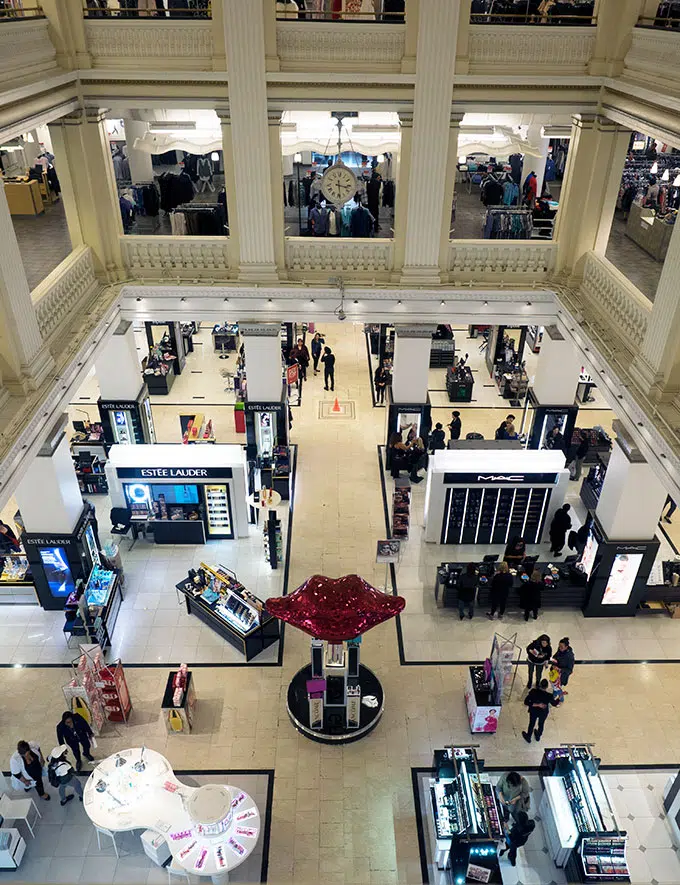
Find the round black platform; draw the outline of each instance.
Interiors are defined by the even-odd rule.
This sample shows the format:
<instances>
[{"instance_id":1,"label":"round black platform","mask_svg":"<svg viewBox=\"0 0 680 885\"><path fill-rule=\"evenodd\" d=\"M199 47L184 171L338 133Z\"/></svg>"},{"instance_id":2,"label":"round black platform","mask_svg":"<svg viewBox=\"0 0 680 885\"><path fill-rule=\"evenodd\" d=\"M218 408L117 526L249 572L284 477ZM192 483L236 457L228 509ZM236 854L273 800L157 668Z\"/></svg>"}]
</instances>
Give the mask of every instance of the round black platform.
<instances>
[{"instance_id":1,"label":"round black platform","mask_svg":"<svg viewBox=\"0 0 680 885\"><path fill-rule=\"evenodd\" d=\"M348 743L361 739L371 732L379 722L384 708L384 693L380 682L372 671L361 664L359 670L359 684L361 688L360 724L358 728L347 729L345 723L345 708L337 708L337 713L327 707L324 712L324 721L322 729L311 729L309 722L309 708L306 685L307 681L312 678L311 665L307 665L295 674L289 686L287 696L287 707L289 716L296 729L309 738L318 742L333 744ZM376 706L367 706L363 700L373 696L377 702Z\"/></svg>"}]
</instances>

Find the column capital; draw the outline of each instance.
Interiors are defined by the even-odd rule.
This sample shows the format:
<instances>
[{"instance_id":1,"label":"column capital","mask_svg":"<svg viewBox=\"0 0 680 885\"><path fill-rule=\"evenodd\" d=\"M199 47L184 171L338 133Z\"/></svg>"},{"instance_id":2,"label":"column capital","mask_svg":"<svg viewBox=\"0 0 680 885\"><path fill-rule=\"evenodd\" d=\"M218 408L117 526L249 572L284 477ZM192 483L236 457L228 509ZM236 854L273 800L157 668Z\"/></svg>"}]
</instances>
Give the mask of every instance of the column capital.
<instances>
[{"instance_id":1,"label":"column capital","mask_svg":"<svg viewBox=\"0 0 680 885\"><path fill-rule=\"evenodd\" d=\"M412 128L414 115L413 108L408 110L398 110L398 114L399 122L401 128Z\"/></svg>"},{"instance_id":2,"label":"column capital","mask_svg":"<svg viewBox=\"0 0 680 885\"><path fill-rule=\"evenodd\" d=\"M281 124L283 112L281 108L274 108L268 107L267 112L268 126L280 126Z\"/></svg>"},{"instance_id":3,"label":"column capital","mask_svg":"<svg viewBox=\"0 0 680 885\"><path fill-rule=\"evenodd\" d=\"M50 123L49 126L61 124L68 126L74 126L89 123L99 124L105 120L108 109L102 108L87 107L85 108L80 108Z\"/></svg>"},{"instance_id":4,"label":"column capital","mask_svg":"<svg viewBox=\"0 0 680 885\"><path fill-rule=\"evenodd\" d=\"M451 129L459 129L465 115L465 111L453 110L450 113L449 121L449 125Z\"/></svg>"},{"instance_id":5,"label":"column capital","mask_svg":"<svg viewBox=\"0 0 680 885\"><path fill-rule=\"evenodd\" d=\"M432 334L436 331L436 325L432 324L402 324L394 326L396 335L403 338L426 338L431 339Z\"/></svg>"},{"instance_id":6,"label":"column capital","mask_svg":"<svg viewBox=\"0 0 680 885\"><path fill-rule=\"evenodd\" d=\"M220 126L227 126L231 125L231 108L225 108L221 107L219 108L215 108L215 112L218 117L220 121Z\"/></svg>"},{"instance_id":7,"label":"column capital","mask_svg":"<svg viewBox=\"0 0 680 885\"><path fill-rule=\"evenodd\" d=\"M239 330L242 335L253 337L276 337L280 334L281 328L279 324L245 323L239 322Z\"/></svg>"},{"instance_id":8,"label":"column capital","mask_svg":"<svg viewBox=\"0 0 680 885\"><path fill-rule=\"evenodd\" d=\"M572 117L572 126L573 126L579 129L593 129L595 126L597 115L595 114L574 114Z\"/></svg>"}]
</instances>

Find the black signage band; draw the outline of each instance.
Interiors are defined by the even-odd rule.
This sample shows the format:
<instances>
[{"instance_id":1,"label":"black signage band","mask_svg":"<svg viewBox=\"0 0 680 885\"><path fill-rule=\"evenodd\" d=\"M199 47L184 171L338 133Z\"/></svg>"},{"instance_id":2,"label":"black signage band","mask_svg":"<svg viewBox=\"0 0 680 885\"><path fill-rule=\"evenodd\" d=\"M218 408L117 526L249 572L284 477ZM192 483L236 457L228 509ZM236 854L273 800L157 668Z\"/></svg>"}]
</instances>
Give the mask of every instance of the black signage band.
<instances>
[{"instance_id":1,"label":"black signage band","mask_svg":"<svg viewBox=\"0 0 680 885\"><path fill-rule=\"evenodd\" d=\"M121 479L154 480L192 480L215 479L230 479L234 475L231 467L150 467L148 468L116 468L117 475Z\"/></svg>"},{"instance_id":2,"label":"black signage band","mask_svg":"<svg viewBox=\"0 0 680 885\"><path fill-rule=\"evenodd\" d=\"M98 407L103 411L135 411L138 407L138 403L135 401L100 401L98 403Z\"/></svg>"},{"instance_id":3,"label":"black signage band","mask_svg":"<svg viewBox=\"0 0 680 885\"><path fill-rule=\"evenodd\" d=\"M284 410L284 404L280 403L266 403L246 402L244 404L246 412L279 412Z\"/></svg>"},{"instance_id":4,"label":"black signage band","mask_svg":"<svg viewBox=\"0 0 680 885\"><path fill-rule=\"evenodd\" d=\"M444 473L444 484L476 485L522 485L526 484L537 485L548 485L557 483L560 474L552 473L509 473L478 472L474 473Z\"/></svg>"}]
</instances>

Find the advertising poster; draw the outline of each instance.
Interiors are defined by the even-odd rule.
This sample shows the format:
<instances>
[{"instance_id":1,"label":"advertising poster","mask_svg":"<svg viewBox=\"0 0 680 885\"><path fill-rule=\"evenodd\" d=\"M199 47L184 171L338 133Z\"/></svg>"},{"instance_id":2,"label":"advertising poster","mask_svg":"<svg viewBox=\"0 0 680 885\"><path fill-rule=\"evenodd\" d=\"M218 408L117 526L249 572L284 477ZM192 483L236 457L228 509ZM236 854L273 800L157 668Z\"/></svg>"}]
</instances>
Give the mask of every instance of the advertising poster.
<instances>
[{"instance_id":1,"label":"advertising poster","mask_svg":"<svg viewBox=\"0 0 680 885\"><path fill-rule=\"evenodd\" d=\"M643 554L616 554L603 596L602 604L608 604L623 605L627 604L643 558Z\"/></svg>"}]
</instances>

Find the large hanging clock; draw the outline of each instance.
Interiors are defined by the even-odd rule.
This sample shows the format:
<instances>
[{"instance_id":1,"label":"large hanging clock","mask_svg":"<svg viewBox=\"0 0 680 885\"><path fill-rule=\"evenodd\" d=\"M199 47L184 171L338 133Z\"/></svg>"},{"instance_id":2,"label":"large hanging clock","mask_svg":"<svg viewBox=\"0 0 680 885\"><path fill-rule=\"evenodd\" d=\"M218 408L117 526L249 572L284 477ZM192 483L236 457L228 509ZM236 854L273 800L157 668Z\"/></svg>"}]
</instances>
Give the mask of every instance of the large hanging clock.
<instances>
[{"instance_id":1,"label":"large hanging clock","mask_svg":"<svg viewBox=\"0 0 680 885\"><path fill-rule=\"evenodd\" d=\"M337 205L342 205L355 195L358 189L356 176L345 164L340 161L330 167L325 171L322 179L321 188L322 192L327 199Z\"/></svg>"}]
</instances>

